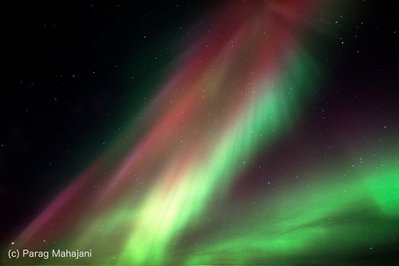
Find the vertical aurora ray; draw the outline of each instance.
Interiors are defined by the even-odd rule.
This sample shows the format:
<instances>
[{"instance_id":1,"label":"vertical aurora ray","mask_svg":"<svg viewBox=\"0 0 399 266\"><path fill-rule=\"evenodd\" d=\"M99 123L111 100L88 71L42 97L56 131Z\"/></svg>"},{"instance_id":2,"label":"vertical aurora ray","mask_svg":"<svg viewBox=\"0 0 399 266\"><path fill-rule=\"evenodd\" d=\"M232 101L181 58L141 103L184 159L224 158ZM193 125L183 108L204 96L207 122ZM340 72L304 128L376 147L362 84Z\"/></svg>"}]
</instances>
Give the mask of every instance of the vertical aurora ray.
<instances>
[{"instance_id":1,"label":"vertical aurora ray","mask_svg":"<svg viewBox=\"0 0 399 266\"><path fill-rule=\"evenodd\" d=\"M243 26L238 28L226 42L215 59L209 57L211 65L202 73L198 72L199 86L193 88L215 94L206 97L230 97L237 105L226 111L227 116L223 115L216 128L207 121L207 127L216 131L211 136L198 134L192 141L201 141L200 145L189 151L181 153L177 161L167 167L172 167L172 171L166 171L145 199L132 226L136 228L132 233L123 252L123 256L119 261L121 265L131 262L135 264L155 264L165 262L171 243L177 241L179 236L193 220L199 219L204 209L212 203L211 198L216 192L220 198L236 176L245 166L246 161L255 154L258 148L271 143L285 128L294 115L294 101L301 102L306 89L312 88L312 84L304 82L312 72L306 57L297 51L284 49L283 44L290 40L292 28L285 28L277 32L273 30L270 34L280 35L277 39L277 56L266 52L272 47L263 39L264 25L268 25L260 16L265 15L260 11L252 17L248 17ZM253 48L243 57L231 43L236 43L240 46ZM229 87L231 73L241 71L239 78ZM242 60L248 58L260 58L260 61L250 62ZM213 66L213 61L217 61L221 66ZM210 110L206 109L200 109L201 114ZM217 73L223 77L215 77L212 72ZM231 105L227 102L224 106L228 109ZM276 23L277 30L281 27L280 23ZM220 68L221 71L207 70ZM278 74L280 68L285 70ZM254 80L251 76L259 77ZM231 93L232 97L225 93Z\"/></svg>"},{"instance_id":2,"label":"vertical aurora ray","mask_svg":"<svg viewBox=\"0 0 399 266\"><path fill-rule=\"evenodd\" d=\"M198 219L202 212L211 202L210 198L216 193L220 194L227 190L234 178L246 164L246 160L255 154L259 148L271 143L289 125L288 120L294 116L293 111L289 106L293 106L292 100L303 100L303 95L296 95L290 88L294 87L301 88L309 88L311 85L304 82L311 69L310 64L306 65L306 58L299 56L289 63L288 74L294 77L285 76L284 81L278 80L274 82L269 80L259 92L251 97L249 105L244 113L240 113L239 117L224 130L209 150L204 151L199 159L196 154L189 159L193 162L187 162L187 166L178 175L179 181L165 191L168 186L170 171L166 172L165 180L150 193L138 215L138 221L134 221L134 228L140 228L133 233L125 251L126 256L122 258L122 264L131 261L138 263L160 263L165 260L164 253L168 244L183 230L191 220Z\"/></svg>"},{"instance_id":3,"label":"vertical aurora ray","mask_svg":"<svg viewBox=\"0 0 399 266\"><path fill-rule=\"evenodd\" d=\"M284 196L258 195L258 205L247 209L238 215L228 211L236 207L226 199L239 178L254 162L257 155L271 149L297 126L306 107L317 95L321 69L306 48L306 36L310 34L309 21L321 11L321 4L316 1L285 1L256 2L238 2L217 12L214 29L199 40L194 50L180 59L171 76L143 112L141 127L134 143L121 142L91 166L54 200L17 238L16 243L21 247L46 248L44 241L73 249L94 249L96 254L87 264L103 263L117 265L204 264L230 263L237 264L268 263L294 263L303 255L317 262L319 255L328 252L341 235L346 238L345 245L335 249L338 253L368 245L372 242L393 241L398 234L397 227L399 202L398 163L387 154L385 171L383 173L366 168L354 174L350 180L341 180L339 170L327 170L330 182L308 181L313 186L290 187ZM210 223L222 229L217 232L206 226L208 213L217 218L223 217L236 221L233 226L222 226L217 221ZM342 221L351 219L351 215L368 213L376 220L372 226L355 219L349 224ZM205 237L194 240L192 236L200 228L206 228ZM49 260L49 264L69 261Z\"/></svg>"}]
</instances>

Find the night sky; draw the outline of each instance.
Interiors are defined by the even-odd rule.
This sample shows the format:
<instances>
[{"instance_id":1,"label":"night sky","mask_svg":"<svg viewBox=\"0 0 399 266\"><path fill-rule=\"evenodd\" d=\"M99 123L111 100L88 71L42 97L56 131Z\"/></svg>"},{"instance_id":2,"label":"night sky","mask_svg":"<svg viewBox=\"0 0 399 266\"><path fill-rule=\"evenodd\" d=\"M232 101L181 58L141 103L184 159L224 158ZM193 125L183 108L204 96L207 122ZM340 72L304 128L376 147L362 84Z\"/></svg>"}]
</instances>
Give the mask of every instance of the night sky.
<instances>
[{"instance_id":1,"label":"night sky","mask_svg":"<svg viewBox=\"0 0 399 266\"><path fill-rule=\"evenodd\" d=\"M168 65L179 53L179 48L189 45L194 33L201 25L207 5L204 1L174 1L162 3L147 1L135 1L115 2L105 1L87 2L53 1L34 3L27 1L9 1L6 5L2 39L6 61L6 83L1 90L1 111L3 124L1 128L1 195L7 201L13 201L13 206L4 205L6 221L2 236L9 234L10 230L15 230L16 224L23 227L27 217L34 215L66 184L86 166L104 152L112 137L128 123L153 96Z\"/></svg>"},{"instance_id":2,"label":"night sky","mask_svg":"<svg viewBox=\"0 0 399 266\"><path fill-rule=\"evenodd\" d=\"M9 248L94 250L93 258L80 258L79 263L86 265L190 265L207 264L380 265L398 262L397 247L399 243L399 64L399 19L393 1L245 1L8 1L1 4L1 35L4 83L0 90L0 195L2 203L0 245L5 264L74 264L76 260L56 259L9 260L6 255Z\"/></svg>"}]
</instances>

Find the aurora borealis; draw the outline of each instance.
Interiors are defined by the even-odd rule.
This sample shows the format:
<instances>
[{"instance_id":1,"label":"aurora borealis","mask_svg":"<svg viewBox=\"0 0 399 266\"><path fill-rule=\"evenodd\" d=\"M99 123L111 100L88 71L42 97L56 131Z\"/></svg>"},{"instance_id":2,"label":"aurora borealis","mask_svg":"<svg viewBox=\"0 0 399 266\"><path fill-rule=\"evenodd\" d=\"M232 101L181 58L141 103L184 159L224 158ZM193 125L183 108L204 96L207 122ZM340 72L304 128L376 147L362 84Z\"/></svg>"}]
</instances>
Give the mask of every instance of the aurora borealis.
<instances>
[{"instance_id":1,"label":"aurora borealis","mask_svg":"<svg viewBox=\"0 0 399 266\"><path fill-rule=\"evenodd\" d=\"M393 87L387 90L361 90L368 80L336 88L346 83L336 79L340 63L331 63L338 53L342 57L342 49L333 45L337 38L340 46L345 44L343 29L339 27L346 16L353 18L346 25L363 26L361 0L350 5L344 2L283 0L279 1L230 1L212 5L204 12L200 28L168 64L158 66L164 74L153 88L147 89L155 92L137 113L129 114L125 127L116 129L109 145L62 188L45 206L2 246L2 250L19 249L41 250L64 249L93 251L92 258L79 258L78 263L84 265L380 265L399 261L395 254L399 240L399 158L397 93ZM4 265L32 264L37 265L75 265L76 261L70 258L7 258L7 252L2 252ZM391 84L393 75L387 73L384 84ZM355 55L361 51L355 47Z\"/></svg>"}]
</instances>

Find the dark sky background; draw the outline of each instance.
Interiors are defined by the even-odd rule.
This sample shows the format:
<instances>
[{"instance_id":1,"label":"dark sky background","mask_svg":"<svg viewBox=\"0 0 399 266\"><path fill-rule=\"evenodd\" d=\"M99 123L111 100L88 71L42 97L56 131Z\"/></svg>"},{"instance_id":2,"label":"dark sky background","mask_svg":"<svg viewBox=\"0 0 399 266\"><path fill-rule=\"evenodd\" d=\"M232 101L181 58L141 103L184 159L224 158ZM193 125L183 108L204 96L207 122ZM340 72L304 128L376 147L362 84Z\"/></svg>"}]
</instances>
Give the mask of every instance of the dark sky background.
<instances>
[{"instance_id":1,"label":"dark sky background","mask_svg":"<svg viewBox=\"0 0 399 266\"><path fill-rule=\"evenodd\" d=\"M144 1L5 1L0 9L3 74L0 96L0 159L1 239L5 239L18 232L67 184L86 166L102 153L121 127L149 101L156 90L163 72L167 67L195 37L195 33L202 27L204 16L221 1ZM398 66L399 52L399 23L394 1L368 1L358 1L359 11L356 18L336 17L340 33L330 39L329 44L334 52L320 58L326 62L327 86L325 96L311 106L313 124L319 125L322 119L331 112L350 113L351 102L356 101L364 110L362 122L347 120L351 123L366 123L367 116L377 116L376 109L390 116L388 123L399 116ZM327 130L321 126L315 126L313 130Z\"/></svg>"}]
</instances>

